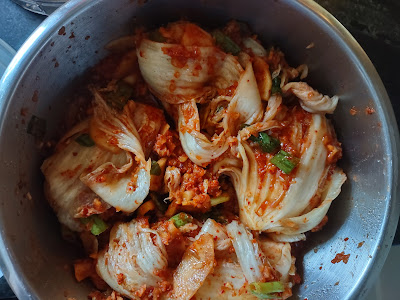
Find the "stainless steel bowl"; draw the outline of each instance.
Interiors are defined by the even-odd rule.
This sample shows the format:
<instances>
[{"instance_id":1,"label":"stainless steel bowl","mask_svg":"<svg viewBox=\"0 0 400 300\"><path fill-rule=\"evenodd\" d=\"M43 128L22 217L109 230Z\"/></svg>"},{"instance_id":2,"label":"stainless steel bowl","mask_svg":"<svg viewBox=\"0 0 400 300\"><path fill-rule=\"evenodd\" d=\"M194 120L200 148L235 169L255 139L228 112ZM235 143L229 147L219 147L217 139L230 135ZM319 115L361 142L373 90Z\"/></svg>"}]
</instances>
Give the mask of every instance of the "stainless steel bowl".
<instances>
[{"instance_id":1,"label":"stainless steel bowl","mask_svg":"<svg viewBox=\"0 0 400 300\"><path fill-rule=\"evenodd\" d=\"M68 0L44 0L46 1L40 0L13 0L14 2L18 4L25 9L38 14L45 15L49 15L52 13L59 7L67 1Z\"/></svg>"},{"instance_id":2,"label":"stainless steel bowl","mask_svg":"<svg viewBox=\"0 0 400 300\"><path fill-rule=\"evenodd\" d=\"M89 284L75 282L70 265L75 256L72 246L61 239L58 223L45 201L42 190L42 178L39 169L42 160L35 147L33 137L26 133L26 125L32 114L46 118L50 135L56 130L66 105L66 97L84 72L105 56L104 45L110 40L131 32L134 24L155 25L185 17L211 27L233 18L249 22L253 29L265 43L280 45L293 65L306 63L310 66L310 83L326 94L339 94L341 101L333 117L339 139L343 143L344 157L340 163L349 178L340 196L334 203L329 213L329 221L324 230L310 236L303 261L303 283L295 291L294 299L354 299L362 298L380 270L390 248L399 215L398 188L398 164L397 153L399 137L393 112L387 94L377 73L364 52L343 26L317 4L309 0L294 1L290 0L270 1L249 0L245 1L210 0L150 0L143 4L129 0L71 0L42 23L17 53L2 79L0 90L0 155L1 159L0 188L1 268L19 299L61 299L65 296L85 299L91 288ZM334 264L330 261L340 252L350 255L347 265L342 262ZM363 111L369 106L376 111L369 115ZM358 112L353 116L349 111L354 106ZM314 48L305 47L314 42Z\"/></svg>"}]
</instances>

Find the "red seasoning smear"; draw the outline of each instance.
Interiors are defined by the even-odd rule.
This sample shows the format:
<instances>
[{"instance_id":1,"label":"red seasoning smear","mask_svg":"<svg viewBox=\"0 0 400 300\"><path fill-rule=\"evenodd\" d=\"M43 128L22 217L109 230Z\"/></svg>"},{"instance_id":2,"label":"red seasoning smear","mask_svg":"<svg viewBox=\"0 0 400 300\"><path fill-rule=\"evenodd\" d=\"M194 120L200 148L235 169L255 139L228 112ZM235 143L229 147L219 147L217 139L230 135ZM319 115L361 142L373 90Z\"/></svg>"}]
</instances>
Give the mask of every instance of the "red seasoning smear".
<instances>
[{"instance_id":1,"label":"red seasoning smear","mask_svg":"<svg viewBox=\"0 0 400 300\"><path fill-rule=\"evenodd\" d=\"M63 26L59 29L58 34L61 35L65 35L66 34L65 31L65 26Z\"/></svg>"},{"instance_id":2,"label":"red seasoning smear","mask_svg":"<svg viewBox=\"0 0 400 300\"><path fill-rule=\"evenodd\" d=\"M358 111L357 110L355 106L353 106L350 110L350 114L353 116L357 114Z\"/></svg>"},{"instance_id":3,"label":"red seasoning smear","mask_svg":"<svg viewBox=\"0 0 400 300\"><path fill-rule=\"evenodd\" d=\"M192 47L189 49L185 47L180 45L175 45L177 46L169 47L164 47L161 49L163 53L171 57L171 64L176 67L178 68L182 68L186 66L188 60L191 59L195 59L200 57L200 49L197 47Z\"/></svg>"},{"instance_id":4,"label":"red seasoning smear","mask_svg":"<svg viewBox=\"0 0 400 300\"><path fill-rule=\"evenodd\" d=\"M357 248L361 248L363 245L365 241L363 241L359 243L358 244Z\"/></svg>"},{"instance_id":5,"label":"red seasoning smear","mask_svg":"<svg viewBox=\"0 0 400 300\"><path fill-rule=\"evenodd\" d=\"M337 253L334 259L330 261L332 262L331 263L335 264L341 262L339 261L343 261L346 265L350 256L350 254L344 254L344 251L340 252L342 253Z\"/></svg>"},{"instance_id":6,"label":"red seasoning smear","mask_svg":"<svg viewBox=\"0 0 400 300\"><path fill-rule=\"evenodd\" d=\"M28 108L21 108L20 113L21 116L25 117L28 113Z\"/></svg>"},{"instance_id":7,"label":"red seasoning smear","mask_svg":"<svg viewBox=\"0 0 400 300\"><path fill-rule=\"evenodd\" d=\"M370 115L375 113L375 109L371 107L368 107L368 105L365 109L365 113L368 115Z\"/></svg>"},{"instance_id":8,"label":"red seasoning smear","mask_svg":"<svg viewBox=\"0 0 400 300\"><path fill-rule=\"evenodd\" d=\"M38 94L39 94L38 90L35 90L31 99L33 103L34 101L35 103L38 102Z\"/></svg>"}]
</instances>

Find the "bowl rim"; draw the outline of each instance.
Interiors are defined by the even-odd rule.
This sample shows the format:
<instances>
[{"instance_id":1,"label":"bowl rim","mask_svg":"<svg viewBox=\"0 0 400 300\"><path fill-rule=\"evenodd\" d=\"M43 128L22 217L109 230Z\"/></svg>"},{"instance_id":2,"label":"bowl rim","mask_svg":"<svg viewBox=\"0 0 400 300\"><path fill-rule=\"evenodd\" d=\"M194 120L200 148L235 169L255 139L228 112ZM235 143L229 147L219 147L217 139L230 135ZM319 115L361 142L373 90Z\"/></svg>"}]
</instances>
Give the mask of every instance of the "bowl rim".
<instances>
[{"instance_id":1,"label":"bowl rim","mask_svg":"<svg viewBox=\"0 0 400 300\"><path fill-rule=\"evenodd\" d=\"M397 156L399 145L399 133L396 120L392 106L383 84L374 66L362 48L345 27L334 17L317 3L312 0L299 0L294 4L289 0L283 1L296 5L324 23L329 29L333 31L344 44L355 63L361 71L365 80L371 88L371 92L381 105L382 118L386 121L382 125L382 132L388 140L389 149L387 149L391 164L387 175L388 179L390 200L385 206L386 212L382 221L381 230L371 259L353 288L347 295L347 299L356 299L365 295L379 273L391 248L386 245L391 246L399 216L400 208L400 203L398 199L399 189L398 181L399 163ZM82 11L90 7L94 3L86 0L70 0L59 8L39 25L17 52L0 81L0 130L2 130L11 99L18 85L19 78L22 78L33 57L38 53L44 42L48 40L58 29ZM0 231L0 265L5 277L19 300L32 299L39 299L34 294L35 289L21 272L21 268L13 254L8 252L7 239ZM374 255L379 250L379 255Z\"/></svg>"}]
</instances>

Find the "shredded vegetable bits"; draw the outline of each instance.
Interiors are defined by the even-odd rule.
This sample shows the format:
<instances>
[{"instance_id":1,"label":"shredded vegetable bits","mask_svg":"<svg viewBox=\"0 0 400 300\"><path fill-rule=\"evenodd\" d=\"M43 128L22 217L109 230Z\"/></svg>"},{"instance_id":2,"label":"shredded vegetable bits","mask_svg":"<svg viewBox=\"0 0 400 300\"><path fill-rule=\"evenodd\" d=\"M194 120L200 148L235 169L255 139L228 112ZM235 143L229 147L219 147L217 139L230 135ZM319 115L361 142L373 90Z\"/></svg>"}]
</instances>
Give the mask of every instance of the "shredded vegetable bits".
<instances>
[{"instance_id":1,"label":"shredded vegetable bits","mask_svg":"<svg viewBox=\"0 0 400 300\"><path fill-rule=\"evenodd\" d=\"M286 299L292 295L292 287L300 281L290 243L306 240L305 232L320 230L327 221L326 214L332 202L339 194L347 175L335 164L341 157L341 145L329 120L325 115L333 113L338 103L338 97L323 95L303 81L309 72L306 64L294 68L288 65L282 52L276 47L265 48L245 23L231 21L224 27L208 31L191 22L179 21L148 31L138 28L134 35L119 38L106 46L111 53L93 69L89 85L92 96L83 106L88 110L60 140L54 152L42 165L46 195L66 233L70 236L78 233L88 256L73 263L78 282L89 277L98 290L90 295L93 299L241 299ZM37 138L45 136L45 120L33 116L27 131ZM111 293L101 293L109 287Z\"/></svg>"}]
</instances>

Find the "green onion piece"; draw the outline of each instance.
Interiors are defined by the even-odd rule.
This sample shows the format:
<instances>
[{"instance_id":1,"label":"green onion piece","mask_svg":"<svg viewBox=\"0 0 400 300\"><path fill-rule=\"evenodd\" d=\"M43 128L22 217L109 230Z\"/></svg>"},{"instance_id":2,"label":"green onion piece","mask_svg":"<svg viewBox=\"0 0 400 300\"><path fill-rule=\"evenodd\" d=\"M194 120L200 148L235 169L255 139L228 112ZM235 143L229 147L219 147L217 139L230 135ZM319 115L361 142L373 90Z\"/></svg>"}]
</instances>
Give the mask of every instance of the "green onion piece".
<instances>
[{"instance_id":1,"label":"green onion piece","mask_svg":"<svg viewBox=\"0 0 400 300\"><path fill-rule=\"evenodd\" d=\"M255 282L250 284L249 287L250 291L256 296L261 299L277 299L281 298L277 293L283 292L285 290L284 286L281 282L277 281L272 281L274 282Z\"/></svg>"},{"instance_id":2,"label":"green onion piece","mask_svg":"<svg viewBox=\"0 0 400 300\"><path fill-rule=\"evenodd\" d=\"M215 113L218 113L224 109L225 108L221 105L222 106L218 106L216 109Z\"/></svg>"},{"instance_id":3,"label":"green onion piece","mask_svg":"<svg viewBox=\"0 0 400 300\"><path fill-rule=\"evenodd\" d=\"M152 31L148 34L149 39L155 42L163 43L167 41L165 37L160 33L158 29L156 29Z\"/></svg>"},{"instance_id":4,"label":"green onion piece","mask_svg":"<svg viewBox=\"0 0 400 300\"><path fill-rule=\"evenodd\" d=\"M249 138L249 140L251 140L253 142L257 142L258 143L259 142L259 138L253 135L252 134Z\"/></svg>"},{"instance_id":5,"label":"green onion piece","mask_svg":"<svg viewBox=\"0 0 400 300\"><path fill-rule=\"evenodd\" d=\"M95 145L95 143L92 139L89 134L85 133L76 138L75 141L82 146L87 147L91 147Z\"/></svg>"},{"instance_id":6,"label":"green onion piece","mask_svg":"<svg viewBox=\"0 0 400 300\"><path fill-rule=\"evenodd\" d=\"M230 198L228 194L222 194L222 195L210 199L211 206L215 206L220 204L223 203L227 202L231 199Z\"/></svg>"},{"instance_id":7,"label":"green onion piece","mask_svg":"<svg viewBox=\"0 0 400 300\"><path fill-rule=\"evenodd\" d=\"M169 220L172 221L177 228L181 227L187 224L192 222L193 221L193 217L185 213L181 212L182 213L179 213L170 218Z\"/></svg>"},{"instance_id":8,"label":"green onion piece","mask_svg":"<svg viewBox=\"0 0 400 300\"><path fill-rule=\"evenodd\" d=\"M252 135L248 138L253 142L257 142L260 146L263 152L266 152L271 153L277 149L279 147L280 143L279 139L274 138L269 136L268 134L264 132L260 132L257 137L253 135ZM247 124L241 124L240 129L240 130L249 126L251 126Z\"/></svg>"},{"instance_id":9,"label":"green onion piece","mask_svg":"<svg viewBox=\"0 0 400 300\"><path fill-rule=\"evenodd\" d=\"M281 93L281 87L280 89L281 82L281 78L278 76L272 79L272 83L271 92L272 94Z\"/></svg>"},{"instance_id":10,"label":"green onion piece","mask_svg":"<svg viewBox=\"0 0 400 300\"><path fill-rule=\"evenodd\" d=\"M288 174L296 167L299 162L299 159L286 152L282 150L281 150L269 161L285 173Z\"/></svg>"},{"instance_id":11,"label":"green onion piece","mask_svg":"<svg viewBox=\"0 0 400 300\"><path fill-rule=\"evenodd\" d=\"M80 219L81 223L86 224L84 225L91 223L91 233L94 235L99 235L105 231L106 229L107 231L108 225L97 215L92 215L86 218L82 218Z\"/></svg>"},{"instance_id":12,"label":"green onion piece","mask_svg":"<svg viewBox=\"0 0 400 300\"><path fill-rule=\"evenodd\" d=\"M154 192L150 192L150 196L152 200L156 206L159 211L163 212L163 213L167 211L169 204L164 201L165 198L167 198L167 195L163 197L163 196L158 194Z\"/></svg>"},{"instance_id":13,"label":"green onion piece","mask_svg":"<svg viewBox=\"0 0 400 300\"><path fill-rule=\"evenodd\" d=\"M45 134L46 130L46 122L45 120L34 115L32 115L27 127L27 133L32 135L37 138L43 138Z\"/></svg>"},{"instance_id":14,"label":"green onion piece","mask_svg":"<svg viewBox=\"0 0 400 300\"><path fill-rule=\"evenodd\" d=\"M130 85L122 81L118 82L115 90L105 93L105 99L108 105L113 108L120 110L122 110L127 102L132 97L134 90Z\"/></svg>"},{"instance_id":15,"label":"green onion piece","mask_svg":"<svg viewBox=\"0 0 400 300\"><path fill-rule=\"evenodd\" d=\"M93 220L93 224L91 229L91 233L95 235L98 235L105 231L108 227L108 225L99 217L95 215L94 214Z\"/></svg>"},{"instance_id":16,"label":"green onion piece","mask_svg":"<svg viewBox=\"0 0 400 300\"><path fill-rule=\"evenodd\" d=\"M271 153L276 150L279 146L280 145L280 141L278 139L271 137L266 133L264 132L260 132L258 136L257 142L258 142L263 152Z\"/></svg>"},{"instance_id":17,"label":"green onion piece","mask_svg":"<svg viewBox=\"0 0 400 300\"><path fill-rule=\"evenodd\" d=\"M232 39L219 30L216 30L212 32L212 33L217 45L221 47L225 52L232 53L233 55L237 55L240 53L241 49Z\"/></svg>"},{"instance_id":18,"label":"green onion piece","mask_svg":"<svg viewBox=\"0 0 400 300\"><path fill-rule=\"evenodd\" d=\"M150 175L154 175L158 176L161 175L161 169L157 161L153 161L152 160L151 165Z\"/></svg>"},{"instance_id":19,"label":"green onion piece","mask_svg":"<svg viewBox=\"0 0 400 300\"><path fill-rule=\"evenodd\" d=\"M207 212L201 215L201 219L204 221L205 221L210 218L221 224L227 224L228 222L228 220L222 214L220 210L217 206L214 206Z\"/></svg>"},{"instance_id":20,"label":"green onion piece","mask_svg":"<svg viewBox=\"0 0 400 300\"><path fill-rule=\"evenodd\" d=\"M91 217L86 217L88 218L81 218L79 219L81 223L86 225L87 224L91 221Z\"/></svg>"}]
</instances>

